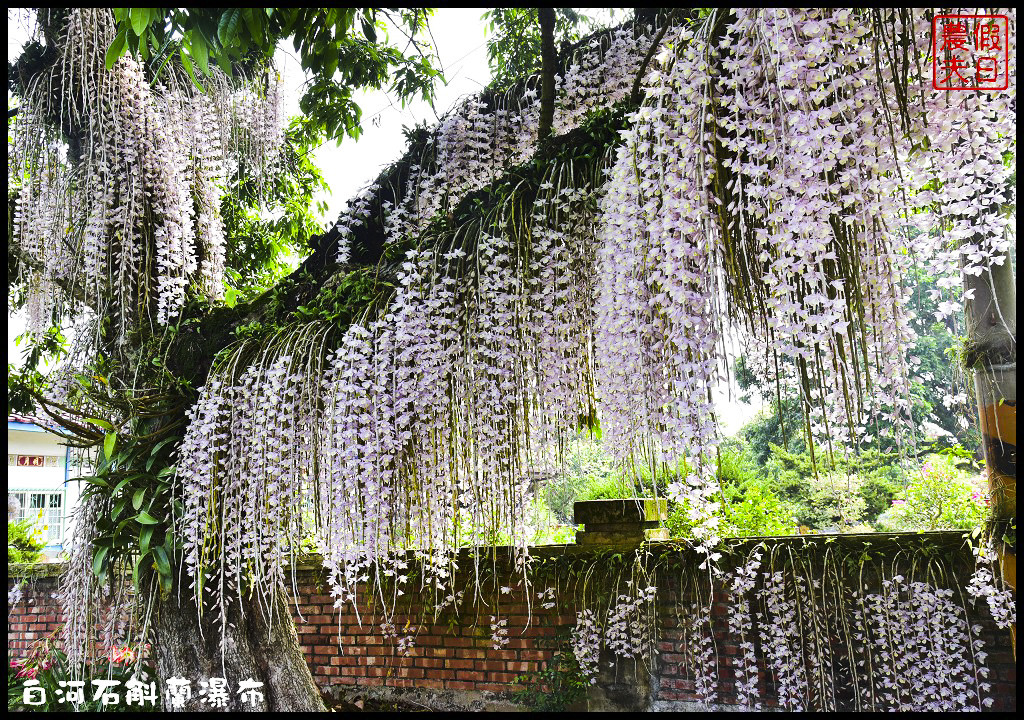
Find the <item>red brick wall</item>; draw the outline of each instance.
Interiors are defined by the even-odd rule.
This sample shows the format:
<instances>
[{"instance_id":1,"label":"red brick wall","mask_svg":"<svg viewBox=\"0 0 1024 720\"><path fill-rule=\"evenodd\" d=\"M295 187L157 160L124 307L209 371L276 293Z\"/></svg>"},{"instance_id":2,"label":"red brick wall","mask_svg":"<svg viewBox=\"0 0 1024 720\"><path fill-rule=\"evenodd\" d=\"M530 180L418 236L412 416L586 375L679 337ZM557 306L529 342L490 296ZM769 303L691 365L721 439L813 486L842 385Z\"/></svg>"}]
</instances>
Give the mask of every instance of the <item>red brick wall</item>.
<instances>
[{"instance_id":1,"label":"red brick wall","mask_svg":"<svg viewBox=\"0 0 1024 720\"><path fill-rule=\"evenodd\" d=\"M528 607L524 594L518 590L486 599L479 609L466 604L444 612L435 618L416 603L416 592L409 592L409 599L390 619L400 635L415 635L415 646L399 653L396 637L386 637L381 627L384 618L371 604L360 604L360 618L350 611L338 616L333 599L321 581L322 571L306 569L298 571L298 613L294 602L290 603L299 640L316 682L323 688L365 686L507 693L516 689L516 676L537 670L552 657L559 636L565 638L575 622L575 613L556 609L544 610L538 602ZM23 587L21 602L9 608L8 647L11 658L26 655L32 644L57 631L61 625L58 601L50 595L56 592L56 577L36 578ZM493 647L490 625L491 614L506 620L507 642L500 650Z\"/></svg>"},{"instance_id":2,"label":"red brick wall","mask_svg":"<svg viewBox=\"0 0 1024 720\"><path fill-rule=\"evenodd\" d=\"M575 622L575 614L543 609L536 601L529 609L521 591L515 591L486 599L490 607L474 608L466 605L456 610L445 610L438 618L416 606L414 600L397 609L391 620L399 635L415 635L415 645L403 653L397 649L397 638L384 636L381 614L362 604L359 618L350 610L338 617L332 599L313 571L302 571L299 576L299 608L305 622L295 615L298 637L319 685L410 687L434 690L509 692L517 687L513 684L517 675L538 670L552 655L558 634L565 638ZM493 647L490 625L491 614L506 620L507 644L499 650Z\"/></svg>"},{"instance_id":3,"label":"red brick wall","mask_svg":"<svg viewBox=\"0 0 1024 720\"><path fill-rule=\"evenodd\" d=\"M338 617L332 598L320 580L322 570L304 569L298 572L299 613L295 617L298 635L316 681L324 688L358 690L364 688L412 688L424 691L468 691L506 693L516 689L515 676L540 669L560 644L564 648L576 616L570 598L559 598L561 605L546 611L536 600L528 607L522 592L514 588L510 594L487 594L476 604L465 602L461 607L444 611L436 618L424 609L416 591L410 588L391 620L399 634L415 635L415 645L405 653L398 652L396 637L386 637L381 627L382 618L371 603L360 603L362 624L350 610ZM664 576L659 585L657 644L659 653L652 682L652 699L661 710L696 703L695 678L686 655L686 634L677 621L678 582ZM24 655L31 645L59 628L55 578L44 576L24 587L22 601L9 609L8 646L11 657ZM1016 709L1016 670L1008 631L996 631L983 604L968 621L982 626L995 710L1011 711ZM719 704L737 704L732 682L739 649L727 633L728 597L719 590L714 594L713 629L719 657ZM493 649L489 618L494 615L507 621L507 646ZM759 682L763 707L774 706L774 678L762 671ZM836 663L842 664L842 642L834 642ZM467 588L466 597L471 595L469 580L455 584ZM759 668L765 665L758 646Z\"/></svg>"},{"instance_id":4,"label":"red brick wall","mask_svg":"<svg viewBox=\"0 0 1024 720\"><path fill-rule=\"evenodd\" d=\"M57 631L61 627L59 606L56 599L50 596L56 592L56 577L41 577L23 586L21 602L9 606L8 627L8 647L10 659L26 655L32 644ZM15 583L9 580L9 590Z\"/></svg>"}]
</instances>

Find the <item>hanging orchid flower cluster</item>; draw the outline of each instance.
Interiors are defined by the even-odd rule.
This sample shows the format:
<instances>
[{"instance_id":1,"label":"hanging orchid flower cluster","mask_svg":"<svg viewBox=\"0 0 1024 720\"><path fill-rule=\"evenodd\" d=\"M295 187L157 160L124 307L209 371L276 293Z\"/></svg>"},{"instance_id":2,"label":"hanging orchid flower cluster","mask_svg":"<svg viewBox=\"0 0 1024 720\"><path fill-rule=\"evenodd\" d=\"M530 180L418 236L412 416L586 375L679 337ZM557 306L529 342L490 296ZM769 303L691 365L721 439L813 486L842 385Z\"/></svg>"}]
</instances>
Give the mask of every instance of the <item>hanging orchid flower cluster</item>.
<instances>
[{"instance_id":1,"label":"hanging orchid flower cluster","mask_svg":"<svg viewBox=\"0 0 1024 720\"><path fill-rule=\"evenodd\" d=\"M991 704L983 641L976 636L980 628L968 626L963 608L952 601L954 590L937 588L925 582L909 582L899 574L883 581L881 592L867 594L857 598L864 609L854 617L858 624L858 638L872 658L869 691L875 695L874 705L896 710L960 711L980 709Z\"/></svg>"},{"instance_id":2,"label":"hanging orchid flower cluster","mask_svg":"<svg viewBox=\"0 0 1024 720\"><path fill-rule=\"evenodd\" d=\"M371 185L362 190L356 198L351 202L349 207L340 215L336 227L340 235L336 260L341 265L347 264L350 260L354 232L357 227L365 225L367 219L371 213L370 207L376 198L376 194L379 189L377 185Z\"/></svg>"},{"instance_id":3,"label":"hanging orchid flower cluster","mask_svg":"<svg viewBox=\"0 0 1024 720\"><path fill-rule=\"evenodd\" d=\"M657 634L659 605L659 590L656 581L658 571L650 572L649 561L653 556L642 549L637 551L628 574L612 571L603 575L599 572L594 577L596 587L589 590L576 588L574 600L583 608L576 612L575 624L570 633L569 643L583 675L590 684L595 684L601 666L612 667L620 660L626 660L639 672L644 668L649 667ZM604 557L594 563L608 571L608 558ZM598 568L594 567L584 571L588 576Z\"/></svg>"},{"instance_id":4,"label":"hanging orchid flower cluster","mask_svg":"<svg viewBox=\"0 0 1024 720\"><path fill-rule=\"evenodd\" d=\"M556 78L556 106L551 130L556 134L564 134L580 126L589 113L595 109L611 107L629 97L642 61L653 42L650 28L623 28L615 30L598 44L592 43L581 47L572 58L566 72ZM527 120L533 128L539 120L539 105L535 103Z\"/></svg>"},{"instance_id":5,"label":"hanging orchid flower cluster","mask_svg":"<svg viewBox=\"0 0 1024 720\"><path fill-rule=\"evenodd\" d=\"M635 115L603 193L599 235L598 299L596 310L597 383L608 444L621 459L646 458L657 466L687 458L692 474L672 489L677 499L688 500L702 548L718 544L710 496L714 476L713 455L717 431L709 392L719 379L721 282L715 269L719 233L716 214L708 198L713 169L710 148L713 127L705 121L713 47L686 29L673 36L679 53L663 83L661 72L655 71L645 104ZM669 66L670 52L663 50L659 60Z\"/></svg>"},{"instance_id":6,"label":"hanging orchid flower cluster","mask_svg":"<svg viewBox=\"0 0 1024 720\"><path fill-rule=\"evenodd\" d=\"M751 592L755 588L763 552L758 548L751 552L745 564L737 569L728 577L730 597L728 628L730 634L739 641L737 645L741 654L734 669L736 694L739 704L759 710L758 695L758 675L752 623Z\"/></svg>"},{"instance_id":7,"label":"hanging orchid flower cluster","mask_svg":"<svg viewBox=\"0 0 1024 720\"><path fill-rule=\"evenodd\" d=\"M604 627L604 639L605 647L617 656L625 658L638 658L647 654L652 638L650 631L652 624L648 615L652 612L658 589L652 585L645 588L629 588L629 594L618 595L617 601L611 609Z\"/></svg>"},{"instance_id":8,"label":"hanging orchid flower cluster","mask_svg":"<svg viewBox=\"0 0 1024 720\"><path fill-rule=\"evenodd\" d=\"M540 101L536 87L540 76L532 76L521 96L510 95L494 98L492 110L479 99L471 98L444 119L438 129L436 143L436 172L419 176L419 188L410 188L408 194L422 198L419 218L427 223L440 211L450 210L467 194L489 184L513 166L525 162L535 152L540 111ZM603 44L590 46L576 55L566 72L556 77L556 107L552 128L554 133L563 134L577 127L592 110L609 107L625 97L652 41L650 36L626 28L612 32L607 49ZM439 204L446 197L447 206Z\"/></svg>"},{"instance_id":9,"label":"hanging orchid flower cluster","mask_svg":"<svg viewBox=\"0 0 1024 720\"><path fill-rule=\"evenodd\" d=\"M266 354L241 372L235 385L228 385L213 379L203 391L201 400L192 411L190 431L181 445L177 477L183 481L175 490L184 508L178 523L183 535L184 563L198 596L205 591L222 609L243 585L243 580L253 579L259 586L276 587L284 583L284 568L298 553L304 528L310 526L316 467L314 431L320 416L317 383L307 379L320 376L317 361L299 353L306 348L298 343L322 342L326 327L311 325L280 341L276 355ZM207 575L214 557L223 563L221 572Z\"/></svg>"},{"instance_id":10,"label":"hanging orchid flower cluster","mask_svg":"<svg viewBox=\"0 0 1024 720\"><path fill-rule=\"evenodd\" d=\"M103 510L101 497L93 494L75 509L76 537L84 539L72 544L67 568L63 575L59 589L61 605L65 613L65 622L61 629L64 647L70 666L75 667L88 658L95 619L92 611L101 605L99 588L92 570L96 520Z\"/></svg>"},{"instance_id":11,"label":"hanging orchid flower cluster","mask_svg":"<svg viewBox=\"0 0 1024 720\"><path fill-rule=\"evenodd\" d=\"M67 666L72 674L82 672L83 664L97 658L97 652L123 640L134 646L143 645L148 629L150 608L143 608L131 583L131 562L111 564L109 579L97 577L94 572L94 540L98 520L112 511L109 499L95 494L85 498L75 510L76 531L85 540L71 544L67 566L61 578L57 596L63 610L64 623L60 629L63 650L66 654Z\"/></svg>"},{"instance_id":12,"label":"hanging orchid flower cluster","mask_svg":"<svg viewBox=\"0 0 1024 720\"><path fill-rule=\"evenodd\" d=\"M981 625L969 623L965 596L949 584L954 581L944 561L932 560L924 568L916 559L902 560L898 555L882 561L831 557L827 548L823 555L787 551L782 543L772 546L759 543L725 576L705 575L716 589L712 595L687 567L680 576L681 593L677 610L688 676L693 679L696 698L709 705L721 701L720 694L733 695L742 706L757 710L768 699L789 710L835 711L851 701L856 709L875 711L910 710L958 711L983 709L992 703L986 648L980 636ZM729 611L724 623L713 620L711 603L725 601ZM723 645L739 649L720 658ZM664 570L657 569L657 578L664 583Z\"/></svg>"},{"instance_id":13,"label":"hanging orchid flower cluster","mask_svg":"<svg viewBox=\"0 0 1024 720\"><path fill-rule=\"evenodd\" d=\"M198 92L185 76L168 65L160 84L151 87L139 62L123 57L108 71L104 56L114 37L114 21L108 10L84 8L70 12L52 76L40 78L21 104L10 149L9 178L18 188L14 241L41 277L35 287L60 301L58 311L68 313L72 301L92 308L98 317L113 316L118 338L147 318L163 325L177 316L193 283L207 297L220 297L224 257L224 232L218 209L228 175L243 156L247 173L265 168L276 155L282 139L274 89L264 92L251 83L238 98L237 86L216 69L205 93ZM52 124L71 129L70 144L64 148L51 135ZM53 85L72 89L54 98ZM251 125L243 131L237 128L239 121Z\"/></svg>"},{"instance_id":14,"label":"hanging orchid flower cluster","mask_svg":"<svg viewBox=\"0 0 1024 720\"><path fill-rule=\"evenodd\" d=\"M769 311L757 316L761 325L752 329L793 371L806 406L824 410L811 423L812 438L818 443L849 440L849 428L862 421L849 399L872 398L866 382L858 387L857 377L866 378L875 368L859 366L850 349L864 344L867 356L886 364L875 373L875 396L895 407L892 424L900 429L909 419L907 354L909 335L908 319L896 310L905 305L892 246L903 247L906 239L888 230L903 209L893 193L897 156L889 149L882 164L873 164L874 149L892 146L866 115L876 111L880 98L868 42L871 27L845 12L833 17L769 12L741 14L727 35L732 57L722 63L729 73L719 82L725 118L720 139L733 180L726 190L739 258L760 275L750 284ZM769 128L755 122L770 108L785 108L784 117L769 114ZM821 217L842 219L836 229ZM860 272L859 287L850 283Z\"/></svg>"},{"instance_id":15,"label":"hanging orchid flower cluster","mask_svg":"<svg viewBox=\"0 0 1024 720\"><path fill-rule=\"evenodd\" d=\"M468 194L490 184L513 166L526 162L535 152L540 109L537 86L540 76L533 76L526 82L526 89L513 90L485 101L480 97L470 97L445 116L424 150L422 163L411 167L402 197L419 230L423 230L440 212L449 212ZM652 40L647 32L635 32L628 27L612 31L602 43L581 48L573 58L566 72L556 78L556 106L552 130L561 135L575 128L594 110L605 109L627 97ZM344 214L338 223L347 238L369 205L361 202ZM339 248L339 263L347 260L349 251L344 241Z\"/></svg>"},{"instance_id":16,"label":"hanging orchid flower cluster","mask_svg":"<svg viewBox=\"0 0 1024 720\"><path fill-rule=\"evenodd\" d=\"M804 699L809 688L805 672L805 655L799 645L801 637L801 628L798 623L798 606L793 596L793 588L788 588L783 572L772 572L766 576L760 595L764 604L765 614L759 616L760 635L767 662L772 668L776 678L780 705L790 710L799 711L804 710Z\"/></svg>"},{"instance_id":17,"label":"hanging orchid flower cluster","mask_svg":"<svg viewBox=\"0 0 1024 720\"><path fill-rule=\"evenodd\" d=\"M601 627L593 610L587 609L577 612L576 621L570 640L572 650L582 673L588 679L590 684L595 684L600 660L600 652L602 640Z\"/></svg>"},{"instance_id":18,"label":"hanging orchid flower cluster","mask_svg":"<svg viewBox=\"0 0 1024 720\"><path fill-rule=\"evenodd\" d=\"M578 421L580 407L593 407L585 384L574 381L590 367L588 344L593 285L579 281L593 274L595 204L587 177L570 163L553 168L526 214L514 196L487 220L459 230L449 248L408 251L397 272L395 293L385 311L369 315L341 331L320 320L282 331L264 346L243 342L214 368L195 408L180 450L175 491L185 510L176 522L185 542L187 570L202 586L215 558L226 568L210 575L209 597L216 604L238 592L244 577L264 591L285 580L280 568L296 557L302 538L315 532L338 602L353 600L359 584L385 577L404 585L411 550L423 568L421 580L441 604L452 595L459 547L493 543L499 537L523 550L530 539L530 473L533 450L555 442ZM384 229L395 243L415 229L415 220L405 206L384 205Z\"/></svg>"},{"instance_id":19,"label":"hanging orchid flower cluster","mask_svg":"<svg viewBox=\"0 0 1024 720\"><path fill-rule=\"evenodd\" d=\"M912 262L919 258L956 302L964 277L1002 262L1012 237L1012 218L998 211L1011 201L1010 168L1002 162L1015 143L1012 91L956 94L933 90L926 61L931 28L925 13L884 12L874 19L843 9L803 11L738 10L732 23L713 17L697 30L669 31L644 86L644 104L634 115L604 191L596 327L598 389L606 435L619 456L670 464L685 458L690 476L672 490L700 520L714 498L712 461L718 436L710 393L721 378L722 338L739 334L755 367L801 399L811 448L830 453L853 451L870 423L899 443L911 419L909 390L915 367L907 352L914 339L904 280ZM900 34L911 47L883 48L885 37ZM698 535L714 545L714 526L700 522Z\"/></svg>"},{"instance_id":20,"label":"hanging orchid flower cluster","mask_svg":"<svg viewBox=\"0 0 1024 720\"><path fill-rule=\"evenodd\" d=\"M593 360L587 344L594 324L596 245L596 193L589 190L589 183L571 165L563 165L560 173L541 184L533 207L530 250L525 295L525 362L536 379L537 411L533 416L533 432L537 446L558 446L566 440L566 433L578 425L580 414L596 415L593 397Z\"/></svg>"},{"instance_id":21,"label":"hanging orchid flower cluster","mask_svg":"<svg viewBox=\"0 0 1024 720\"><path fill-rule=\"evenodd\" d=\"M22 263L22 275L26 282L28 318L27 331L37 337L44 333L50 326L60 283L71 277L79 266L93 263L95 258L78 258L71 254L61 254L47 258L54 239L63 236L79 209L71 192L71 180L65 164L53 153L40 153L36 161L35 181L23 184L15 199L12 223L12 237L18 240ZM41 119L26 108L15 121L15 133L29 132L28 127L41 127ZM8 184L13 188L19 184L20 178L14 162L8 162ZM9 156L17 158L15 146L9 145Z\"/></svg>"},{"instance_id":22,"label":"hanging orchid flower cluster","mask_svg":"<svg viewBox=\"0 0 1024 720\"><path fill-rule=\"evenodd\" d=\"M409 171L409 184L396 203L378 203L376 187L366 190L340 222L347 241L377 206L390 244L421 240L403 259L391 302L342 331L316 323L282 332L264 347L240 346L211 373L180 451L177 483L189 568L202 585L214 559L225 561L212 596L222 603L250 574L264 590L283 579L281 561L294 558L305 531L315 530L338 602L354 600L357 586L382 572L403 580L410 549L425 568L423 583L441 599L453 596L457 547L502 540L525 548L529 472L536 447L555 442L586 414L597 415L620 459L662 468L684 461L688 474L668 490L689 509L706 569L718 563L715 468L717 431L710 391L724 375L724 338L741 331L780 383L792 383L803 401L811 440L855 445L857 428L884 419L897 431L909 417L910 329L901 282L913 252L925 251L908 226L939 206L941 191L923 191L926 173L909 174L930 151L906 145L902 128L872 121L877 107L925 126L917 105L897 108L888 89L903 73L874 53L869 30L850 11L749 11L727 26L714 17L702 27L669 29L603 189L565 163L553 166L525 213L518 196L449 235L425 235L428 222L534 149L525 118L533 96L499 111L474 98L446 118L433 142L435 160ZM648 47L628 34L562 81L590 98L590 77L604 77L613 99L626 93L626 66ZM768 637L789 703L802 706L807 672L794 664L784 635ZM792 630L794 597L812 593L803 585L762 596L770 616ZM932 103L939 113L926 128L959 128L965 107ZM970 116L999 138L1013 135L988 109ZM927 96L925 78L914 74L905 97ZM935 202L907 201L915 191Z\"/></svg>"},{"instance_id":23,"label":"hanging orchid flower cluster","mask_svg":"<svg viewBox=\"0 0 1024 720\"><path fill-rule=\"evenodd\" d=\"M983 599L987 605L997 627L1005 629L1010 627L1016 623L1015 593L1007 588L1005 583L997 570L993 566L993 560L997 555L995 548L990 544L986 546L975 547L973 551L976 559L976 569L966 589L976 603Z\"/></svg>"},{"instance_id":24,"label":"hanging orchid flower cluster","mask_svg":"<svg viewBox=\"0 0 1024 720\"><path fill-rule=\"evenodd\" d=\"M717 701L719 676L715 651L715 642L711 625L710 608L700 605L700 610L693 613L688 619L688 639L686 656L690 665L694 668L695 690L705 703L712 704Z\"/></svg>"},{"instance_id":25,"label":"hanging orchid flower cluster","mask_svg":"<svg viewBox=\"0 0 1024 720\"><path fill-rule=\"evenodd\" d=\"M638 551L636 568L643 568L644 582L624 593L612 592L612 599L576 598L582 605L569 641L586 678L595 683L600 664L614 659L631 661L655 655L656 613L664 613L670 585L676 588L675 620L659 640L677 639L684 659L680 668L692 682L696 699L710 706L732 696L742 705L756 710L769 700L788 710L834 711L851 702L861 710L978 710L992 703L986 647L980 635L984 609L969 622L967 597L956 589L952 563L934 557L922 565L918 556L883 551L878 559L866 558L850 545L853 556L836 556L826 543L794 553L789 543L761 543L735 558L736 566L727 573L696 572L690 561L674 566L675 554ZM996 627L1008 627L996 609L990 613ZM717 610L723 603L729 609L723 618Z\"/></svg>"}]
</instances>

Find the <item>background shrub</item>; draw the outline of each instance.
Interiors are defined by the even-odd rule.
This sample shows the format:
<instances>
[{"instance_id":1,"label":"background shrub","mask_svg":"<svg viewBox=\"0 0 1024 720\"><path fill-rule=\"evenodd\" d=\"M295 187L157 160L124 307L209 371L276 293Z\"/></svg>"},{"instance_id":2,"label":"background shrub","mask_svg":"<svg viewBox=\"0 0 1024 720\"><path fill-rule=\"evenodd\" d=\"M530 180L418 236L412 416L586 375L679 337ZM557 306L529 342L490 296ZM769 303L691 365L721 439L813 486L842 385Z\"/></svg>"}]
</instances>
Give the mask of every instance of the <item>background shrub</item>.
<instances>
[{"instance_id":1,"label":"background shrub","mask_svg":"<svg viewBox=\"0 0 1024 720\"><path fill-rule=\"evenodd\" d=\"M42 552L46 545L42 532L33 518L25 518L21 521L8 521L8 563L33 563L41 560L44 556Z\"/></svg>"}]
</instances>

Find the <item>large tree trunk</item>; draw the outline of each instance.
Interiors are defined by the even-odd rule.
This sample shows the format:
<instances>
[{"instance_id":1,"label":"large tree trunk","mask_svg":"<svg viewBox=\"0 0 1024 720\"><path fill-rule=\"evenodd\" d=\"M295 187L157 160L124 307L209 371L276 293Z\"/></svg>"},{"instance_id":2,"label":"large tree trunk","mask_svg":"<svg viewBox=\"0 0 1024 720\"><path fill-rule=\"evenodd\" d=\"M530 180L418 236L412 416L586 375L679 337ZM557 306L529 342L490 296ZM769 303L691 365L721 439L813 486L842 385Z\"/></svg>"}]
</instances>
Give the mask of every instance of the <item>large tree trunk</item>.
<instances>
[{"instance_id":1,"label":"large tree trunk","mask_svg":"<svg viewBox=\"0 0 1024 720\"><path fill-rule=\"evenodd\" d=\"M1008 252L1001 265L992 265L989 270L976 277L965 276L965 288L973 291L973 298L965 303L968 341L966 363L973 369L979 412L982 443L990 487L996 549L1003 581L1015 591L1015 546L1002 540L1008 528L1016 519L1016 410L1015 359L1016 321L1014 272ZM1015 626L1012 631L1015 646Z\"/></svg>"},{"instance_id":2,"label":"large tree trunk","mask_svg":"<svg viewBox=\"0 0 1024 720\"><path fill-rule=\"evenodd\" d=\"M180 710L190 712L215 711L256 711L260 712L327 711L304 658L284 593L279 589L273 596L272 616L268 617L255 601L243 600L232 605L227 613L228 624L222 653L220 628L214 622L215 613L209 611L201 620L192 598L184 598L180 603L176 596L160 600L155 613L153 650L164 710ZM172 707L168 701L167 680L173 677L191 681L192 697L179 708ZM215 707L204 694L211 678L227 679L228 698L225 707ZM238 690L239 682L245 680L262 682L263 701L255 703L243 702Z\"/></svg>"}]
</instances>

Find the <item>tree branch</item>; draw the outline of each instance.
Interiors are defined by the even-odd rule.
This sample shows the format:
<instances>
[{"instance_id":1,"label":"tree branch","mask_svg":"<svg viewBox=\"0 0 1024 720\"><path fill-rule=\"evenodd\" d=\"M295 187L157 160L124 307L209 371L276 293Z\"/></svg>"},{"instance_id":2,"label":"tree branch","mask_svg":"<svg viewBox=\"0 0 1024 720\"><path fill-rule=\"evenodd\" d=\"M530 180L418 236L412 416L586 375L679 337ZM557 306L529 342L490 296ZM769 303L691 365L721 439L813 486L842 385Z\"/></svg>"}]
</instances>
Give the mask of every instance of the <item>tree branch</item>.
<instances>
[{"instance_id":1,"label":"tree branch","mask_svg":"<svg viewBox=\"0 0 1024 720\"><path fill-rule=\"evenodd\" d=\"M249 303L230 308L193 305L184 310L170 348L165 348L164 355L168 370L197 386L203 383L216 353L236 340L235 329L253 322L271 323L282 322L301 305L310 304L334 276L359 268L376 267L381 263L387 247L381 207L385 203L400 204L411 166L421 164L427 136L414 143L406 154L377 178L378 189L368 220L355 228L349 264L341 265L336 260L341 233L333 228L310 239L311 253L298 268L271 290ZM575 50L613 30L596 32L570 47L562 55L545 59L545 70L550 76L551 98L548 104L553 120L554 98L554 74L559 66L567 64ZM580 129L552 141L539 155L552 158L587 139L580 136L586 130ZM454 215L459 216L477 201L487 202L492 186L483 189L463 200ZM500 98L515 97L515 92L486 91L480 96L485 106L496 106ZM513 87L525 88L528 78L524 78ZM495 185L509 181L507 175L495 181ZM45 65L35 67L35 72L47 72ZM606 138L608 144L618 140L616 136ZM522 172L522 168L511 168L512 173ZM554 49L552 31L550 51Z\"/></svg>"},{"instance_id":2,"label":"tree branch","mask_svg":"<svg viewBox=\"0 0 1024 720\"><path fill-rule=\"evenodd\" d=\"M550 134L553 122L555 95L555 79L557 60L554 41L555 15L554 8L538 8L538 19L541 31L541 46L542 68L541 99L540 117L538 131L538 140L545 140Z\"/></svg>"}]
</instances>

